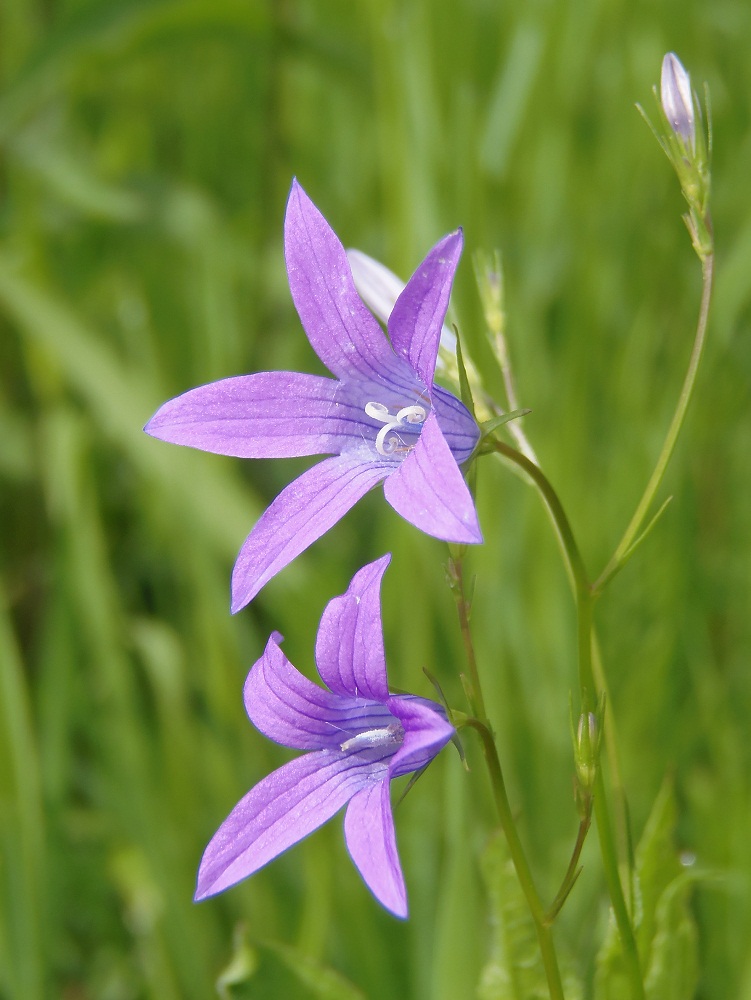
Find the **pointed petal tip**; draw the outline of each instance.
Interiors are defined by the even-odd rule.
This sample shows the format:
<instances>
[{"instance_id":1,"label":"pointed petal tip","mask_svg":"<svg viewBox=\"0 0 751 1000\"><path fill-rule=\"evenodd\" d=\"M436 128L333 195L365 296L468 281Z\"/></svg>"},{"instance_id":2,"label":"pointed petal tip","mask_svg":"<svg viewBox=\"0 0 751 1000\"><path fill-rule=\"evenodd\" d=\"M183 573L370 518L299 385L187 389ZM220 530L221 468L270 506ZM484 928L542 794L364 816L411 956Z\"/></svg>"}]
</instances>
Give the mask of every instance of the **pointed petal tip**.
<instances>
[{"instance_id":1,"label":"pointed petal tip","mask_svg":"<svg viewBox=\"0 0 751 1000\"><path fill-rule=\"evenodd\" d=\"M264 583L252 585L250 581L243 576L241 579L236 563L233 569L231 581L231 591L230 614L235 615L246 607L254 598L258 594Z\"/></svg>"},{"instance_id":2,"label":"pointed petal tip","mask_svg":"<svg viewBox=\"0 0 751 1000\"><path fill-rule=\"evenodd\" d=\"M482 544L484 541L484 537L476 519L473 523L466 525L466 536L461 540L460 544Z\"/></svg>"},{"instance_id":3,"label":"pointed petal tip","mask_svg":"<svg viewBox=\"0 0 751 1000\"><path fill-rule=\"evenodd\" d=\"M409 915L409 911L406 899L403 904L397 907L387 907L388 911L392 913L392 915L401 920L407 920Z\"/></svg>"},{"instance_id":4,"label":"pointed petal tip","mask_svg":"<svg viewBox=\"0 0 751 1000\"><path fill-rule=\"evenodd\" d=\"M228 886L217 885L218 879L207 879L206 872L205 856L201 861L196 879L196 886L193 898L193 902L198 903L212 897L227 888Z\"/></svg>"},{"instance_id":5,"label":"pointed petal tip","mask_svg":"<svg viewBox=\"0 0 751 1000\"><path fill-rule=\"evenodd\" d=\"M143 431L154 438L161 439L162 436L159 432L159 415L162 410L161 406L143 426Z\"/></svg>"}]
</instances>

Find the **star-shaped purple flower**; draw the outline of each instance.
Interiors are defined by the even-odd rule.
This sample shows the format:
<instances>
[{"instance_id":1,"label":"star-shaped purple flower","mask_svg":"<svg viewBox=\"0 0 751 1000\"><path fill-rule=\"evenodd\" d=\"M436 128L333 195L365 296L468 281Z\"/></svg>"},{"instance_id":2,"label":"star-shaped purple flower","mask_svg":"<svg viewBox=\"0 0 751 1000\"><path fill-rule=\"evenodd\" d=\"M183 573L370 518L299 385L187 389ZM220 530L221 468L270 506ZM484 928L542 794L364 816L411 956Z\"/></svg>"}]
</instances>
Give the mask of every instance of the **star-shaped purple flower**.
<instances>
[{"instance_id":1,"label":"star-shaped purple flower","mask_svg":"<svg viewBox=\"0 0 751 1000\"><path fill-rule=\"evenodd\" d=\"M399 296L388 321L389 340L357 294L345 250L324 218L295 180L289 198L285 221L285 255L292 297L312 347L335 378L292 372L265 372L228 378L189 391L163 405L144 428L154 438L246 459L331 454L284 489L263 514L240 549L232 577L232 612L242 609L271 578L338 521L370 489L383 480L386 499L399 514L426 533L457 544L482 542L474 502L458 466L467 461L479 439L479 428L462 403L433 381L441 330L462 245L461 230L447 235L432 249Z\"/></svg>"},{"instance_id":2,"label":"star-shaped purple flower","mask_svg":"<svg viewBox=\"0 0 751 1000\"><path fill-rule=\"evenodd\" d=\"M332 600L325 609L319 627L316 648L317 669L328 690L309 681L288 660L280 648L281 635L273 633L263 654L250 671L244 689L245 707L252 722L262 733L284 746L310 751L269 774L238 803L207 846L200 865L195 898L200 900L222 891L249 876L330 819L346 802L345 839L351 858L377 900L398 917L407 917L406 889L397 850L390 796L390 779L424 768L455 733L440 705L413 695L391 695L388 690L380 611L380 583L391 556L387 555L357 571L345 594Z\"/></svg>"}]
</instances>

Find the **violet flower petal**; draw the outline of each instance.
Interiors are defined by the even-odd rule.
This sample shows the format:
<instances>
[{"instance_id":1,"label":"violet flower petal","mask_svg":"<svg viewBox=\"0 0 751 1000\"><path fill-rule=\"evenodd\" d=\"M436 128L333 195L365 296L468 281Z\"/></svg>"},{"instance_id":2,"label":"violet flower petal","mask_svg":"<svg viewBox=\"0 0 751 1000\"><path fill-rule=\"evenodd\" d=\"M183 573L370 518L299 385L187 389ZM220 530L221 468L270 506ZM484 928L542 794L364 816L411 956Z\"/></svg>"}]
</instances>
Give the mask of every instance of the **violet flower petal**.
<instances>
[{"instance_id":1,"label":"violet flower petal","mask_svg":"<svg viewBox=\"0 0 751 1000\"><path fill-rule=\"evenodd\" d=\"M388 475L392 467L389 463L364 462L358 455L350 454L326 459L304 473L285 488L275 499L260 518L242 546L233 570L231 611L235 613L247 604L270 579L330 528L373 486Z\"/></svg>"},{"instance_id":2,"label":"violet flower petal","mask_svg":"<svg viewBox=\"0 0 751 1000\"><path fill-rule=\"evenodd\" d=\"M245 707L251 722L266 736L280 744L302 750L341 750L341 745L361 732L384 728L394 723L394 717L383 702L361 698L341 697L313 683L293 666L279 647L281 636L277 632L270 637L263 654L250 670L244 686Z\"/></svg>"},{"instance_id":3,"label":"violet flower petal","mask_svg":"<svg viewBox=\"0 0 751 1000\"><path fill-rule=\"evenodd\" d=\"M363 762L355 756L319 751L303 755L277 769L252 788L231 812L207 846L199 868L195 899L200 900L224 890L252 874L330 819L355 793L372 782L375 774L386 773L386 765Z\"/></svg>"},{"instance_id":4,"label":"violet flower petal","mask_svg":"<svg viewBox=\"0 0 751 1000\"><path fill-rule=\"evenodd\" d=\"M357 294L344 247L323 216L295 179L289 197L285 219L285 252L290 290L304 329L316 354L332 373L342 379L354 377L379 379L385 371L400 367L379 325Z\"/></svg>"},{"instance_id":5,"label":"violet flower petal","mask_svg":"<svg viewBox=\"0 0 751 1000\"><path fill-rule=\"evenodd\" d=\"M384 483L384 492L387 502L404 518L428 534L454 543L481 543L482 538L472 497L453 456L439 428L435 413L431 412L424 424L419 439L408 456Z\"/></svg>"},{"instance_id":6,"label":"violet flower petal","mask_svg":"<svg viewBox=\"0 0 751 1000\"><path fill-rule=\"evenodd\" d=\"M330 453L337 454L346 448L356 446L362 437L363 409L358 395L354 403L340 381L309 374L279 371L231 377L192 389L164 404L145 426L145 431L156 438L214 453L243 458L278 458Z\"/></svg>"},{"instance_id":7,"label":"violet flower petal","mask_svg":"<svg viewBox=\"0 0 751 1000\"><path fill-rule=\"evenodd\" d=\"M392 557L388 554L364 567L355 574L345 594L330 601L323 613L319 627L316 644L316 661L321 678L334 693L383 701L389 698L380 607L380 586L383 575Z\"/></svg>"},{"instance_id":8,"label":"violet flower petal","mask_svg":"<svg viewBox=\"0 0 751 1000\"><path fill-rule=\"evenodd\" d=\"M408 914L406 888L397 850L395 831L388 781L362 789L350 801L346 811L344 825L346 845L353 861L369 889L380 903L398 917L404 919Z\"/></svg>"},{"instance_id":9,"label":"violet flower petal","mask_svg":"<svg viewBox=\"0 0 751 1000\"><path fill-rule=\"evenodd\" d=\"M396 302L388 320L389 335L395 352L406 359L427 388L432 387L443 323L448 306L454 276L462 251L463 239L461 229L445 237L435 245L409 280Z\"/></svg>"},{"instance_id":10,"label":"violet flower petal","mask_svg":"<svg viewBox=\"0 0 751 1000\"><path fill-rule=\"evenodd\" d=\"M429 700L409 695L397 695L389 698L387 706L393 716L401 722L405 734L402 745L392 758L388 768L392 778L418 770L427 765L451 739L455 732L454 728L442 714L439 706Z\"/></svg>"},{"instance_id":11,"label":"violet flower petal","mask_svg":"<svg viewBox=\"0 0 751 1000\"><path fill-rule=\"evenodd\" d=\"M469 459L477 444L479 437L479 433L477 425L464 405L447 390L435 384L432 391L432 405L437 417L440 429L453 455L456 462L460 466Z\"/></svg>"}]
</instances>

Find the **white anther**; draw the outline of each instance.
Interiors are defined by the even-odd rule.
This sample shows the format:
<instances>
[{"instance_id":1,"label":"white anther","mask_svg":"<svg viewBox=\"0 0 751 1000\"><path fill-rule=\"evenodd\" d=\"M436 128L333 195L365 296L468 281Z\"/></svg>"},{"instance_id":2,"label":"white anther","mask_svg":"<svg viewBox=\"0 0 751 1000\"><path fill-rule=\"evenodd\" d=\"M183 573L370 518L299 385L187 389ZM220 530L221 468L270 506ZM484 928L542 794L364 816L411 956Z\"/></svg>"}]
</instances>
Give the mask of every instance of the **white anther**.
<instances>
[{"instance_id":1,"label":"white anther","mask_svg":"<svg viewBox=\"0 0 751 1000\"><path fill-rule=\"evenodd\" d=\"M422 424L426 418L426 411L424 407L417 405L408 405L399 410L396 416L397 423Z\"/></svg>"},{"instance_id":2,"label":"white anther","mask_svg":"<svg viewBox=\"0 0 751 1000\"><path fill-rule=\"evenodd\" d=\"M339 745L342 751L369 749L400 743L403 739L404 733L403 726L396 722L384 728L369 730L358 734Z\"/></svg>"},{"instance_id":3,"label":"white anther","mask_svg":"<svg viewBox=\"0 0 751 1000\"><path fill-rule=\"evenodd\" d=\"M370 401L366 403L364 410L367 416L386 424L392 423L394 419L388 408L382 403Z\"/></svg>"},{"instance_id":4,"label":"white anther","mask_svg":"<svg viewBox=\"0 0 751 1000\"><path fill-rule=\"evenodd\" d=\"M403 443L397 434L390 433L399 426L396 422L392 422L385 425L379 432L376 438L375 445L377 452L384 456L389 456L393 454L399 446L403 446Z\"/></svg>"}]
</instances>

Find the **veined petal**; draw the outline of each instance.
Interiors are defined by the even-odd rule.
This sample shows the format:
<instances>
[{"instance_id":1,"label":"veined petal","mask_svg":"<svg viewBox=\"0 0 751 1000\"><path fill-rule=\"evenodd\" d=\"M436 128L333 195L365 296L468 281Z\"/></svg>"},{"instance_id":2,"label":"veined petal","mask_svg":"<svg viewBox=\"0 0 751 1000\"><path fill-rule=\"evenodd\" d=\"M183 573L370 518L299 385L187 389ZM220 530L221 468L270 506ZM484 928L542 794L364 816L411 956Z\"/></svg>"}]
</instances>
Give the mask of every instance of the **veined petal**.
<instances>
[{"instance_id":1,"label":"veined petal","mask_svg":"<svg viewBox=\"0 0 751 1000\"><path fill-rule=\"evenodd\" d=\"M387 502L404 518L428 534L454 543L481 543L482 538L472 497L459 468L439 428L435 412L431 412L412 451L384 484L384 492Z\"/></svg>"},{"instance_id":2,"label":"veined petal","mask_svg":"<svg viewBox=\"0 0 751 1000\"><path fill-rule=\"evenodd\" d=\"M429 253L410 279L395 304L388 321L388 330L394 351L407 361L426 386L432 386L443 323L448 306L454 276L462 251L463 239L461 229L443 238Z\"/></svg>"},{"instance_id":3,"label":"veined petal","mask_svg":"<svg viewBox=\"0 0 751 1000\"><path fill-rule=\"evenodd\" d=\"M393 465L362 460L356 453L326 459L298 477L277 496L256 524L240 550L232 575L232 613L236 612L246 605L270 579L330 528L370 489L391 471Z\"/></svg>"},{"instance_id":4,"label":"veined petal","mask_svg":"<svg viewBox=\"0 0 751 1000\"><path fill-rule=\"evenodd\" d=\"M480 429L465 405L444 387L433 384L432 404L435 411L440 429L457 463L461 465L469 459L480 438Z\"/></svg>"},{"instance_id":5,"label":"veined petal","mask_svg":"<svg viewBox=\"0 0 751 1000\"><path fill-rule=\"evenodd\" d=\"M389 317L399 296L405 288L405 283L381 262L354 248L348 248L346 252L358 294L371 311L383 324L387 325ZM443 322L440 339L440 348L452 355L456 354L456 334ZM439 370L443 367L440 352L436 363Z\"/></svg>"},{"instance_id":6,"label":"veined petal","mask_svg":"<svg viewBox=\"0 0 751 1000\"><path fill-rule=\"evenodd\" d=\"M390 762L389 769L391 776L395 777L415 771L427 765L453 737L455 730L446 718L441 706L429 700L409 695L397 695L389 698L387 705L390 711L401 723L404 730L404 739L402 745Z\"/></svg>"},{"instance_id":7,"label":"veined petal","mask_svg":"<svg viewBox=\"0 0 751 1000\"><path fill-rule=\"evenodd\" d=\"M291 294L311 346L330 371L339 378L356 377L375 378L398 367L398 361L379 325L358 296L344 248L324 217L295 179L290 193L285 220L285 254Z\"/></svg>"},{"instance_id":8,"label":"veined petal","mask_svg":"<svg viewBox=\"0 0 751 1000\"><path fill-rule=\"evenodd\" d=\"M390 562L390 553L357 571L345 594L330 601L321 618L316 644L316 661L320 675L329 688L338 694L384 701L388 696L388 690L380 607L380 587L383 574Z\"/></svg>"},{"instance_id":9,"label":"veined petal","mask_svg":"<svg viewBox=\"0 0 751 1000\"><path fill-rule=\"evenodd\" d=\"M346 811L344 828L347 847L351 857L366 884L379 902L398 917L406 918L408 914L406 889L397 849L390 795L389 783L385 781L362 789L352 798Z\"/></svg>"},{"instance_id":10,"label":"veined petal","mask_svg":"<svg viewBox=\"0 0 751 1000\"><path fill-rule=\"evenodd\" d=\"M249 375L228 378L195 388L165 403L145 426L146 432L159 439L215 453L243 458L288 457L340 452L360 440L363 409L339 381L308 374L292 372L262 372Z\"/></svg>"},{"instance_id":11,"label":"veined petal","mask_svg":"<svg viewBox=\"0 0 751 1000\"><path fill-rule=\"evenodd\" d=\"M220 892L252 874L330 819L355 793L375 780L374 775L387 771L383 764L373 766L354 757L322 750L304 755L284 765L259 782L235 807L206 847L199 869L195 899L199 900Z\"/></svg>"},{"instance_id":12,"label":"veined petal","mask_svg":"<svg viewBox=\"0 0 751 1000\"><path fill-rule=\"evenodd\" d=\"M266 736L285 746L307 750L311 749L340 751L341 745L361 732L385 728L394 723L394 718L382 702L340 696L320 687L299 672L289 661L279 646L282 637L276 633L270 637L263 655L250 670L244 688L245 707L251 721Z\"/></svg>"}]
</instances>

